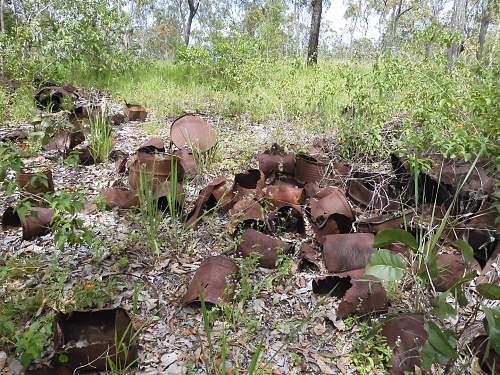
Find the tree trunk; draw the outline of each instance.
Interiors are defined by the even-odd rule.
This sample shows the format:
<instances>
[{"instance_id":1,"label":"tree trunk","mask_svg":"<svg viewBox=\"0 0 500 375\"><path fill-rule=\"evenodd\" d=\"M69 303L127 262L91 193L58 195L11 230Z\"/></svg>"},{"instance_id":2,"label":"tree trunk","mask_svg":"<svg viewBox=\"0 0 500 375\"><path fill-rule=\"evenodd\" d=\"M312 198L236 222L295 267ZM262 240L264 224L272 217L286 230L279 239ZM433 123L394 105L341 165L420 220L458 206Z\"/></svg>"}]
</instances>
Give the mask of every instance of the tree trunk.
<instances>
[{"instance_id":1,"label":"tree trunk","mask_svg":"<svg viewBox=\"0 0 500 375\"><path fill-rule=\"evenodd\" d=\"M448 51L448 65L451 66L456 58L460 52L461 46L464 38L466 17L466 0L455 0L452 13L451 26L451 31L456 32L460 34L460 42L452 44Z\"/></svg>"},{"instance_id":2,"label":"tree trunk","mask_svg":"<svg viewBox=\"0 0 500 375\"><path fill-rule=\"evenodd\" d=\"M312 9L311 26L310 30L308 47L307 62L309 65L316 64L317 62L318 49L320 28L322 12L322 0L312 0Z\"/></svg>"},{"instance_id":3,"label":"tree trunk","mask_svg":"<svg viewBox=\"0 0 500 375\"><path fill-rule=\"evenodd\" d=\"M4 11L4 0L0 0L0 32L4 33L5 31Z\"/></svg>"},{"instance_id":4,"label":"tree trunk","mask_svg":"<svg viewBox=\"0 0 500 375\"><path fill-rule=\"evenodd\" d=\"M190 38L192 22L197 12L199 5L199 0L196 4L194 0L187 0L188 2L189 9L189 13L185 28L184 35L184 42L187 47L188 47Z\"/></svg>"},{"instance_id":5,"label":"tree trunk","mask_svg":"<svg viewBox=\"0 0 500 375\"><path fill-rule=\"evenodd\" d=\"M478 61L482 60L483 53L485 41L488 28L491 21L491 16L489 10L489 1L485 0L483 4L479 34L479 44L476 56Z\"/></svg>"}]
</instances>

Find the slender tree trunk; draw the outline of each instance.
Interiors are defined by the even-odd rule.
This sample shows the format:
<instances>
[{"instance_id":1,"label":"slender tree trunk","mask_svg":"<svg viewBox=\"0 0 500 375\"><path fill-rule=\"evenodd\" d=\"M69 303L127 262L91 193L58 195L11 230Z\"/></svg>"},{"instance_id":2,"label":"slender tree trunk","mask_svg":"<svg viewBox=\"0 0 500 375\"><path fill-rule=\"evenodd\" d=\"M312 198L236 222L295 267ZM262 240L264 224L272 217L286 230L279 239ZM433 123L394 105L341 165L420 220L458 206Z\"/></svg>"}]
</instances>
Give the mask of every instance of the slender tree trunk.
<instances>
[{"instance_id":1,"label":"slender tree trunk","mask_svg":"<svg viewBox=\"0 0 500 375\"><path fill-rule=\"evenodd\" d=\"M5 28L4 11L4 0L0 0L0 32L4 33L5 32Z\"/></svg>"},{"instance_id":2,"label":"slender tree trunk","mask_svg":"<svg viewBox=\"0 0 500 375\"><path fill-rule=\"evenodd\" d=\"M322 0L312 0L312 9L311 26L310 30L308 47L307 62L309 65L316 64L317 62L318 49L320 28L322 12Z\"/></svg>"},{"instance_id":3,"label":"slender tree trunk","mask_svg":"<svg viewBox=\"0 0 500 375\"><path fill-rule=\"evenodd\" d=\"M189 9L189 13L185 28L184 35L184 42L187 47L188 47L190 38L192 22L194 18L196 15L199 5L200 2L195 3L195 0L187 0L188 2Z\"/></svg>"},{"instance_id":4,"label":"slender tree trunk","mask_svg":"<svg viewBox=\"0 0 500 375\"><path fill-rule=\"evenodd\" d=\"M489 11L489 1L484 1L482 10L480 27L478 40L479 44L476 56L478 61L482 60L483 53L485 41L488 28L491 21L491 15Z\"/></svg>"},{"instance_id":5,"label":"slender tree trunk","mask_svg":"<svg viewBox=\"0 0 500 375\"><path fill-rule=\"evenodd\" d=\"M452 44L448 51L448 65L451 66L458 55L459 54L465 31L466 13L466 0L455 0L454 3L451 22L451 30L460 34L461 40L457 43Z\"/></svg>"}]
</instances>

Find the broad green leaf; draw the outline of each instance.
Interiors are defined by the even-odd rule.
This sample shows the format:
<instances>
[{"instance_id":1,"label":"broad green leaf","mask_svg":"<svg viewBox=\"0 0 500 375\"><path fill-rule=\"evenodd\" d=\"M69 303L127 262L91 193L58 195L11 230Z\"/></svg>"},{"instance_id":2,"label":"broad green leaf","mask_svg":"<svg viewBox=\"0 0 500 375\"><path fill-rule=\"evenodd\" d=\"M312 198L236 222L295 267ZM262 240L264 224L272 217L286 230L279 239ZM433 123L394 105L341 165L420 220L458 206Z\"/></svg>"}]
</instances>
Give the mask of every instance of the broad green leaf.
<instances>
[{"instance_id":1,"label":"broad green leaf","mask_svg":"<svg viewBox=\"0 0 500 375\"><path fill-rule=\"evenodd\" d=\"M428 338L421 350L422 362L422 367L425 369L429 369L432 364L438 363L444 365L457 356L456 349L456 339L454 335L451 331L442 331L441 328L431 321L426 324L426 330L428 334Z\"/></svg>"},{"instance_id":2,"label":"broad green leaf","mask_svg":"<svg viewBox=\"0 0 500 375\"><path fill-rule=\"evenodd\" d=\"M446 302L446 298L448 297L449 293L445 292L447 293L442 293L435 297L435 298L432 303L437 315L441 318L445 318L449 316L454 316L456 315L456 311L452 305Z\"/></svg>"},{"instance_id":3,"label":"broad green leaf","mask_svg":"<svg viewBox=\"0 0 500 375\"><path fill-rule=\"evenodd\" d=\"M494 300L500 300L500 286L498 285L493 284L489 283L483 283L476 286L476 291L482 296L487 299Z\"/></svg>"},{"instance_id":4,"label":"broad green leaf","mask_svg":"<svg viewBox=\"0 0 500 375\"><path fill-rule=\"evenodd\" d=\"M365 270L366 274L375 276L382 280L391 281L400 280L403 276L406 269L403 258L399 254L395 254L388 250L383 249L376 252L371 255Z\"/></svg>"},{"instance_id":5,"label":"broad green leaf","mask_svg":"<svg viewBox=\"0 0 500 375\"><path fill-rule=\"evenodd\" d=\"M406 231L401 229L389 229L379 232L375 237L373 246L376 248L382 248L393 243L402 243L406 245L415 251L418 247L417 241L413 235Z\"/></svg>"},{"instance_id":6,"label":"broad green leaf","mask_svg":"<svg viewBox=\"0 0 500 375\"><path fill-rule=\"evenodd\" d=\"M500 308L489 308L483 305L483 310L485 314L485 319L486 323L485 325L485 329L488 334L490 346L494 349L496 353L500 355Z\"/></svg>"},{"instance_id":7,"label":"broad green leaf","mask_svg":"<svg viewBox=\"0 0 500 375\"><path fill-rule=\"evenodd\" d=\"M462 251L465 260L469 265L474 259L474 251L468 242L460 239L460 240L455 241L454 244L458 249Z\"/></svg>"}]
</instances>

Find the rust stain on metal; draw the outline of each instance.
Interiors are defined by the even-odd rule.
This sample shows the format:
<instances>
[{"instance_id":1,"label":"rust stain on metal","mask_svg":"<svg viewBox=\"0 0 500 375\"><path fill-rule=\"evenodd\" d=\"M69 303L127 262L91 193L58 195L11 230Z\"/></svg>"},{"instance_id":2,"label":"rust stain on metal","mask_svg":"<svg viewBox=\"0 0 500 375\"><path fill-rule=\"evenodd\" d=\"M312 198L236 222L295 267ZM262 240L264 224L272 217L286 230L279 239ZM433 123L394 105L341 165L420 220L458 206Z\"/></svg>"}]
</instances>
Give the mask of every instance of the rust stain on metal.
<instances>
[{"instance_id":1,"label":"rust stain on metal","mask_svg":"<svg viewBox=\"0 0 500 375\"><path fill-rule=\"evenodd\" d=\"M204 188L200 192L193 209L188 215L187 219L186 226L191 227L197 224L200 218L203 213L216 207L217 205L222 203L223 198L227 196L226 191L226 181L225 177L221 176L211 182Z\"/></svg>"},{"instance_id":2,"label":"rust stain on metal","mask_svg":"<svg viewBox=\"0 0 500 375\"><path fill-rule=\"evenodd\" d=\"M267 226L270 232L273 233L280 231L295 233L300 234L305 234L305 223L301 206L293 205L286 205L272 211L268 213L267 220Z\"/></svg>"},{"instance_id":3,"label":"rust stain on metal","mask_svg":"<svg viewBox=\"0 0 500 375\"><path fill-rule=\"evenodd\" d=\"M181 167L182 166L184 170L186 175L192 177L196 176L198 173L198 169L197 165L196 160L192 152L185 148L177 150L175 150L173 154L180 158Z\"/></svg>"},{"instance_id":4,"label":"rust stain on metal","mask_svg":"<svg viewBox=\"0 0 500 375\"><path fill-rule=\"evenodd\" d=\"M305 201L305 194L304 189L297 186L287 181L282 181L278 180L272 185L267 186L264 190L264 196L269 203L272 209L279 209L286 206L301 206Z\"/></svg>"},{"instance_id":5,"label":"rust stain on metal","mask_svg":"<svg viewBox=\"0 0 500 375\"><path fill-rule=\"evenodd\" d=\"M264 174L266 178L274 176L278 174L293 175L295 171L295 158L294 153L286 153L282 147L275 143L271 148L263 153L258 155L259 168Z\"/></svg>"},{"instance_id":6,"label":"rust stain on metal","mask_svg":"<svg viewBox=\"0 0 500 375\"><path fill-rule=\"evenodd\" d=\"M137 151L139 153L143 152L146 153L154 153L165 152L165 144L163 140L161 138L157 137L153 137L143 142L139 147Z\"/></svg>"},{"instance_id":7,"label":"rust stain on metal","mask_svg":"<svg viewBox=\"0 0 500 375\"><path fill-rule=\"evenodd\" d=\"M170 136L173 143L180 149L187 147L202 152L206 152L214 146L216 142L216 138L214 130L208 122L200 116L192 115L183 115L175 120L172 124L170 132Z\"/></svg>"},{"instance_id":8,"label":"rust stain on metal","mask_svg":"<svg viewBox=\"0 0 500 375\"><path fill-rule=\"evenodd\" d=\"M355 233L351 234L337 234L325 236L323 247L323 254L325 265L328 271L332 273L340 273L360 269L365 267L371 254L374 252L373 246L374 235L369 233Z\"/></svg>"},{"instance_id":9,"label":"rust stain on metal","mask_svg":"<svg viewBox=\"0 0 500 375\"><path fill-rule=\"evenodd\" d=\"M437 291L442 292L449 290L456 282L464 276L465 270L465 265L461 256L456 254L439 254L437 257L436 262L439 274L433 278L433 283Z\"/></svg>"},{"instance_id":10,"label":"rust stain on metal","mask_svg":"<svg viewBox=\"0 0 500 375\"><path fill-rule=\"evenodd\" d=\"M41 236L47 234L50 230L50 224L52 219L55 214L54 210L48 208L38 207L32 207L30 213L24 217L20 217L21 224L23 231L23 240L30 240L36 237Z\"/></svg>"},{"instance_id":11,"label":"rust stain on metal","mask_svg":"<svg viewBox=\"0 0 500 375\"><path fill-rule=\"evenodd\" d=\"M141 105L137 104L131 104L125 103L122 109L124 114L130 121L134 121L143 122L145 121L147 116L147 112L145 108Z\"/></svg>"},{"instance_id":12,"label":"rust stain on metal","mask_svg":"<svg viewBox=\"0 0 500 375\"><path fill-rule=\"evenodd\" d=\"M134 155L128 160L129 168L129 173L128 180L129 184L133 190L137 190L139 182L139 176L141 168L143 168L155 187L157 187L168 180L171 172L171 167L175 162L177 165L177 177L180 182L184 176L184 171L181 165L180 165L178 157L172 155L168 155L163 157L158 157L154 154L141 152Z\"/></svg>"},{"instance_id":13,"label":"rust stain on metal","mask_svg":"<svg viewBox=\"0 0 500 375\"><path fill-rule=\"evenodd\" d=\"M40 172L30 172L26 170L21 171L16 177L17 182L19 187L22 191L33 195L37 195L49 192L54 192L54 187L52 171L50 169L46 169Z\"/></svg>"},{"instance_id":14,"label":"rust stain on metal","mask_svg":"<svg viewBox=\"0 0 500 375\"><path fill-rule=\"evenodd\" d=\"M301 244L299 254L299 267L303 268L303 267L308 265L313 267L319 270L321 266L321 260L320 254L316 249L312 242L305 242Z\"/></svg>"},{"instance_id":15,"label":"rust stain on metal","mask_svg":"<svg viewBox=\"0 0 500 375\"><path fill-rule=\"evenodd\" d=\"M203 261L194 276L182 301L184 305L200 302L200 291L202 291L205 302L212 304L217 304L224 301L229 301L232 294L238 273L239 267L235 262L223 256L210 256Z\"/></svg>"},{"instance_id":16,"label":"rust stain on metal","mask_svg":"<svg viewBox=\"0 0 500 375\"><path fill-rule=\"evenodd\" d=\"M408 223L411 221L414 215L414 209L408 209L399 214L388 213L383 215L360 219L358 220L357 225L359 231L367 233L377 233L383 230L395 228L400 228L405 222Z\"/></svg>"},{"instance_id":17,"label":"rust stain on metal","mask_svg":"<svg viewBox=\"0 0 500 375\"><path fill-rule=\"evenodd\" d=\"M54 365L63 365L72 369L81 368L85 371L102 371L107 369L107 357L112 358L120 368L124 368L137 362L138 354L137 345L135 341L135 332L130 318L125 310L121 308L106 308L102 309L75 311L68 314L58 314L54 320L54 349L56 353L54 360ZM60 353L67 354L68 363L57 363ZM121 340L128 351L125 351L121 348L117 349L115 345L117 340Z\"/></svg>"},{"instance_id":18,"label":"rust stain on metal","mask_svg":"<svg viewBox=\"0 0 500 375\"><path fill-rule=\"evenodd\" d=\"M125 209L133 207L139 205L139 200L136 192L131 191L126 189L116 188L109 188L104 190L100 193L106 202L107 206L111 208L116 207Z\"/></svg>"},{"instance_id":19,"label":"rust stain on metal","mask_svg":"<svg viewBox=\"0 0 500 375\"><path fill-rule=\"evenodd\" d=\"M291 245L278 239L264 234L253 229L245 229L243 232L240 244L238 246L237 251L246 257L254 253L258 254L260 258L259 262L262 267L269 268L276 268L276 264L278 256L278 252L281 251L285 253L290 249Z\"/></svg>"},{"instance_id":20,"label":"rust stain on metal","mask_svg":"<svg viewBox=\"0 0 500 375\"><path fill-rule=\"evenodd\" d=\"M374 183L372 181L361 178L359 179L354 179L350 180L347 192L350 197L362 206L367 207L384 212L396 211L399 210L401 205L399 201L389 196L388 191L389 190L387 186L380 186L381 184Z\"/></svg>"},{"instance_id":21,"label":"rust stain on metal","mask_svg":"<svg viewBox=\"0 0 500 375\"><path fill-rule=\"evenodd\" d=\"M244 228L252 227L256 227L263 224L265 220L264 210L260 203L254 200L248 199L242 199L235 203L233 207L229 210L229 214L231 218L231 226L235 228L241 226Z\"/></svg>"},{"instance_id":22,"label":"rust stain on metal","mask_svg":"<svg viewBox=\"0 0 500 375\"><path fill-rule=\"evenodd\" d=\"M297 181L301 184L303 184L321 181L325 176L327 169L327 164L311 156L303 154L299 154L296 156L295 173L295 177Z\"/></svg>"},{"instance_id":23,"label":"rust stain on metal","mask_svg":"<svg viewBox=\"0 0 500 375\"><path fill-rule=\"evenodd\" d=\"M403 375L406 371L410 372L414 372L416 367L420 367L420 349L426 341L428 336L424 326L424 317L422 314L410 313L404 313L388 319L383 323L381 333L386 339L388 344L393 350L393 354L391 360L392 366L389 372L393 375Z\"/></svg>"}]
</instances>

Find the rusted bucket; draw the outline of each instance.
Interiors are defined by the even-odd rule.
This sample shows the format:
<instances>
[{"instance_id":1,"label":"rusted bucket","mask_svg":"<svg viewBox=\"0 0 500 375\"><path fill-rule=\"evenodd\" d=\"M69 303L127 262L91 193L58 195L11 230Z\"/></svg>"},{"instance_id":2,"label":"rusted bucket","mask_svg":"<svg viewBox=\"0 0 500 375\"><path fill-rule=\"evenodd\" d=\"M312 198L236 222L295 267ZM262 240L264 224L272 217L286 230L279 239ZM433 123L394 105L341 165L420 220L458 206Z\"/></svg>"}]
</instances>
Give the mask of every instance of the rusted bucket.
<instances>
[{"instance_id":1,"label":"rusted bucket","mask_svg":"<svg viewBox=\"0 0 500 375\"><path fill-rule=\"evenodd\" d=\"M156 187L168 180L170 176L172 167L174 163L177 164L177 180L180 181L184 178L184 171L179 162L179 160L176 156L170 155L160 158L156 157L154 154L144 153L138 153L130 159L128 182L130 186L133 190L137 190L139 186L140 168L144 168L146 174L150 177L153 184Z\"/></svg>"},{"instance_id":2,"label":"rusted bucket","mask_svg":"<svg viewBox=\"0 0 500 375\"><path fill-rule=\"evenodd\" d=\"M54 210L48 208L38 207L32 207L30 212L27 216L20 218L21 223L23 231L23 240L30 240L36 237L41 236L47 234L50 230L50 224L55 212Z\"/></svg>"},{"instance_id":3,"label":"rusted bucket","mask_svg":"<svg viewBox=\"0 0 500 375\"><path fill-rule=\"evenodd\" d=\"M173 143L180 149L186 148L193 149L193 151L206 152L214 146L216 142L215 132L208 122L200 116L194 115L183 115L175 120L172 124L170 132L170 136Z\"/></svg>"},{"instance_id":4,"label":"rusted bucket","mask_svg":"<svg viewBox=\"0 0 500 375\"><path fill-rule=\"evenodd\" d=\"M296 156L295 173L295 178L299 183L303 184L321 181L325 176L327 169L327 164L311 156L304 154L299 154Z\"/></svg>"},{"instance_id":5,"label":"rusted bucket","mask_svg":"<svg viewBox=\"0 0 500 375\"><path fill-rule=\"evenodd\" d=\"M54 192L54 188L53 177L52 173L50 169L46 169L40 172L29 172L25 170L18 173L16 179L19 187L22 191L32 195L37 195L49 192Z\"/></svg>"},{"instance_id":6,"label":"rusted bucket","mask_svg":"<svg viewBox=\"0 0 500 375\"><path fill-rule=\"evenodd\" d=\"M145 108L141 105L135 104L131 104L125 103L122 110L125 115L130 121L134 121L143 122L145 121L147 116L147 112Z\"/></svg>"}]
</instances>

